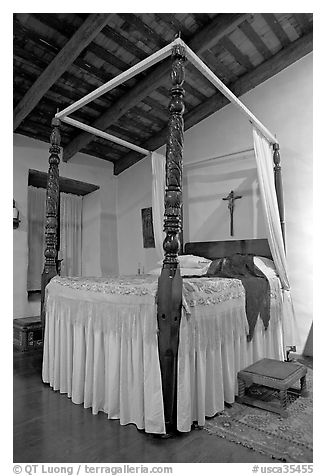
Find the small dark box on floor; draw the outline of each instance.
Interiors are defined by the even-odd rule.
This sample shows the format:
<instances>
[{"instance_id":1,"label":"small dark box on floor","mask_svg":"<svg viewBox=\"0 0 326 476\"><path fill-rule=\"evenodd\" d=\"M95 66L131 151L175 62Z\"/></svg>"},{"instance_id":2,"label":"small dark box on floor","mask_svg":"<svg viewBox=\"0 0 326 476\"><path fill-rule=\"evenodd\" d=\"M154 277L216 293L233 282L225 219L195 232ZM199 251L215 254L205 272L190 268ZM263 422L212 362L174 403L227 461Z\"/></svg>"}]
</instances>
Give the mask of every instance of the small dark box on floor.
<instances>
[{"instance_id":1,"label":"small dark box on floor","mask_svg":"<svg viewBox=\"0 0 326 476\"><path fill-rule=\"evenodd\" d=\"M17 318L13 320L13 342L14 348L22 352L24 352L39 349L42 347L42 327L40 318L37 316L33 317Z\"/></svg>"}]
</instances>

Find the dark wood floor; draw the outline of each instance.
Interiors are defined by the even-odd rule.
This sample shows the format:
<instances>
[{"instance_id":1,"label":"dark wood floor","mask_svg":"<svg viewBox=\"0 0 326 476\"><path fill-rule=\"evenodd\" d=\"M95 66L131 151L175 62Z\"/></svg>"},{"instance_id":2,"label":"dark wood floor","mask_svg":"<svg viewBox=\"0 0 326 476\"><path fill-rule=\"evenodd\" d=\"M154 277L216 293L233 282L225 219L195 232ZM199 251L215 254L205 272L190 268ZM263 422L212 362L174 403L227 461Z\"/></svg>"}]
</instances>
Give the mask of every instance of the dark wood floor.
<instances>
[{"instance_id":1,"label":"dark wood floor","mask_svg":"<svg viewBox=\"0 0 326 476\"><path fill-rule=\"evenodd\" d=\"M141 463L172 463L201 462L226 463L275 462L275 461L251 450L209 434L203 430L197 430L168 439L162 440L137 430L134 425L120 426L119 421L108 420L105 414L92 415L91 410L72 403L66 396L55 392L41 381L42 353L23 354L14 352L14 383L13 406L14 412L13 441L13 459L15 463L47 463L122 463L126 462Z\"/></svg>"}]
</instances>

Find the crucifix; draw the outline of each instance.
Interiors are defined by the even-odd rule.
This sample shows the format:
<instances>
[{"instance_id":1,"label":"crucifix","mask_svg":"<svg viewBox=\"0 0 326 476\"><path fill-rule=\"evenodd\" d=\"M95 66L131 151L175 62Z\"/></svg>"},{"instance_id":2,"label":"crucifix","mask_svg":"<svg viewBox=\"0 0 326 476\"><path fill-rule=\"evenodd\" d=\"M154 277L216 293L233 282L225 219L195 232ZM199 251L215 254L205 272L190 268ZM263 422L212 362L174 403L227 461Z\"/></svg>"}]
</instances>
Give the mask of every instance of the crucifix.
<instances>
[{"instance_id":1,"label":"crucifix","mask_svg":"<svg viewBox=\"0 0 326 476\"><path fill-rule=\"evenodd\" d=\"M234 202L237 198L238 199L242 198L242 196L235 196L233 190L231 190L227 197L224 197L223 200L228 200L228 208L230 211L230 235L233 236L233 218L234 206Z\"/></svg>"}]
</instances>

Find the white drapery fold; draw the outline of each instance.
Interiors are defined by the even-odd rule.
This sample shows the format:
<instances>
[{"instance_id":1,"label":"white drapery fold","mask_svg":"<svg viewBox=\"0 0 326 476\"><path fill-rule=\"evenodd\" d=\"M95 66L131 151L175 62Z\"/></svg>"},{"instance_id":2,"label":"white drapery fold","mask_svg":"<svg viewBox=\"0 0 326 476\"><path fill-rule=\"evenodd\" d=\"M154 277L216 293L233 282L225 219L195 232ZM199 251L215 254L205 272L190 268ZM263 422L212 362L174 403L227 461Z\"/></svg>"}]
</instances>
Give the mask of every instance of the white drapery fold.
<instances>
[{"instance_id":1,"label":"white drapery fold","mask_svg":"<svg viewBox=\"0 0 326 476\"><path fill-rule=\"evenodd\" d=\"M277 200L274 182L273 161L273 154L271 145L261 133L255 128L253 128L253 134L254 146L258 177L258 180L269 244L274 263L282 285L283 291L283 303L284 325L283 329L284 333L284 346L296 344L297 328L292 300L290 292L290 285L288 276L286 259Z\"/></svg>"},{"instance_id":2,"label":"white drapery fold","mask_svg":"<svg viewBox=\"0 0 326 476\"><path fill-rule=\"evenodd\" d=\"M131 293L124 295L111 293L105 294L88 290L82 291L59 285L53 279L47 287L46 306L46 324L44 336L44 344L42 377L53 389L67 394L75 404L83 404L85 408L91 408L94 415L103 410L109 419L120 419L120 425L126 425L132 423L150 433L165 433L164 413L157 339L157 326L155 297L144 294L136 296Z\"/></svg>"},{"instance_id":3,"label":"white drapery fold","mask_svg":"<svg viewBox=\"0 0 326 476\"><path fill-rule=\"evenodd\" d=\"M277 199L274 182L273 163L273 156L272 147L257 129L253 128L254 147L255 153L260 191L262 201L265 220L268 233L268 240L274 262L284 289L290 288L286 264L286 260L280 221Z\"/></svg>"},{"instance_id":4,"label":"white drapery fold","mask_svg":"<svg viewBox=\"0 0 326 476\"><path fill-rule=\"evenodd\" d=\"M160 259L164 258L163 242L164 238L163 226L164 220L164 204L165 182L165 157L155 152L151 152L152 172L152 205L153 225L155 244L156 251Z\"/></svg>"},{"instance_id":5,"label":"white drapery fold","mask_svg":"<svg viewBox=\"0 0 326 476\"><path fill-rule=\"evenodd\" d=\"M72 194L60 193L60 256L62 260L61 267L61 276L80 276L82 272L81 266L82 260L82 197Z\"/></svg>"},{"instance_id":6,"label":"white drapery fold","mask_svg":"<svg viewBox=\"0 0 326 476\"><path fill-rule=\"evenodd\" d=\"M37 188L32 186L28 186L28 259L27 282L27 291L39 291L41 288L41 275L43 270L45 241L45 236L44 232L46 207L45 208L46 198L46 190L42 188Z\"/></svg>"}]
</instances>

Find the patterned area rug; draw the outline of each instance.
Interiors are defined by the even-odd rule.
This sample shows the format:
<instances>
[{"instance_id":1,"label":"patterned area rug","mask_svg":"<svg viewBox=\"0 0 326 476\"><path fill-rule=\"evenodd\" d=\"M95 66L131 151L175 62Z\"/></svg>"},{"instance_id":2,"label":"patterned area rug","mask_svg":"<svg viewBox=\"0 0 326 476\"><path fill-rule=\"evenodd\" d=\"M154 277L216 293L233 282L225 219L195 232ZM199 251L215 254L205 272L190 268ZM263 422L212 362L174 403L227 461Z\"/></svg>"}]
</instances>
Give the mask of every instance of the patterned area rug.
<instances>
[{"instance_id":1,"label":"patterned area rug","mask_svg":"<svg viewBox=\"0 0 326 476\"><path fill-rule=\"evenodd\" d=\"M288 409L288 418L283 418L277 414L257 408L237 403L226 409L212 418L206 419L205 430L209 433L237 443L278 460L286 462L308 463L313 461L313 405L312 370L308 368L307 377L307 389L310 395L306 398L290 395Z\"/></svg>"}]
</instances>

